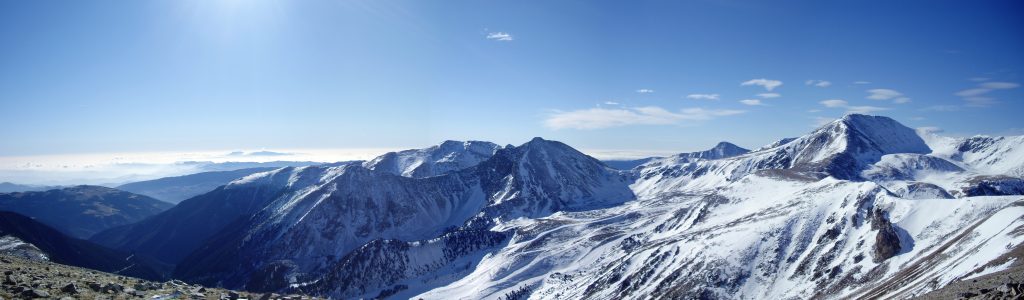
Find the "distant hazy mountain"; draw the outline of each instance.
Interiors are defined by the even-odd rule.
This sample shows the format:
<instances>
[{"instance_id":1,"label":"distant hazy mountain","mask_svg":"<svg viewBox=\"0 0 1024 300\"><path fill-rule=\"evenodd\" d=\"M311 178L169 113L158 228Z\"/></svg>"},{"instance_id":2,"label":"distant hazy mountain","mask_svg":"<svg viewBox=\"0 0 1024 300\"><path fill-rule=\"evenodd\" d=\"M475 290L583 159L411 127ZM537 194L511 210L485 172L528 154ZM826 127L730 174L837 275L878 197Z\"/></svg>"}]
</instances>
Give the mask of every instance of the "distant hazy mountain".
<instances>
[{"instance_id":1,"label":"distant hazy mountain","mask_svg":"<svg viewBox=\"0 0 1024 300\"><path fill-rule=\"evenodd\" d=\"M702 151L676 154L672 156L678 160L692 161L690 160L705 160L726 158L741 155L751 151L727 142L720 142L710 149ZM663 157L650 157L641 159L629 160L604 160L603 162L610 167L621 170L631 170L639 166L655 160L664 159Z\"/></svg>"},{"instance_id":2,"label":"distant hazy mountain","mask_svg":"<svg viewBox=\"0 0 1024 300\"><path fill-rule=\"evenodd\" d=\"M310 166L315 165L321 165L325 163L321 162L301 161L283 161L261 162L218 162L218 163L206 161L188 161L177 163L183 165L192 165L197 167L199 171L203 172L220 171L231 171L243 169L258 168L271 168L294 167ZM340 162L344 164L349 162Z\"/></svg>"},{"instance_id":3,"label":"distant hazy mountain","mask_svg":"<svg viewBox=\"0 0 1024 300\"><path fill-rule=\"evenodd\" d=\"M32 218L75 238L87 238L100 231L117 226L137 222L169 208L173 205L149 197L106 187L94 186L77 186L45 191L21 192L0 194L0 210L15 212Z\"/></svg>"},{"instance_id":4,"label":"distant hazy mountain","mask_svg":"<svg viewBox=\"0 0 1024 300\"><path fill-rule=\"evenodd\" d=\"M229 171L215 171L172 177L168 177L125 184L117 187L117 189L148 196L156 199L175 204L192 197L209 192L236 179L260 172L270 171L276 168L271 167L264 168L251 168Z\"/></svg>"},{"instance_id":5,"label":"distant hazy mountain","mask_svg":"<svg viewBox=\"0 0 1024 300\"><path fill-rule=\"evenodd\" d=\"M612 168L620 170L630 170L634 168L654 160L662 157L649 157L647 158L628 160L601 160L604 164Z\"/></svg>"},{"instance_id":6,"label":"distant hazy mountain","mask_svg":"<svg viewBox=\"0 0 1024 300\"><path fill-rule=\"evenodd\" d=\"M27 185L17 184L9 182L0 182L0 193L24 192L29 191L42 191L59 188L58 186Z\"/></svg>"},{"instance_id":7,"label":"distant hazy mountain","mask_svg":"<svg viewBox=\"0 0 1024 300\"><path fill-rule=\"evenodd\" d=\"M159 266L143 258L106 248L87 241L73 238L34 220L16 213L0 211L0 252L13 255L32 253L28 258L41 259L63 264L88 268L108 272L155 280L163 279L164 270Z\"/></svg>"}]
</instances>

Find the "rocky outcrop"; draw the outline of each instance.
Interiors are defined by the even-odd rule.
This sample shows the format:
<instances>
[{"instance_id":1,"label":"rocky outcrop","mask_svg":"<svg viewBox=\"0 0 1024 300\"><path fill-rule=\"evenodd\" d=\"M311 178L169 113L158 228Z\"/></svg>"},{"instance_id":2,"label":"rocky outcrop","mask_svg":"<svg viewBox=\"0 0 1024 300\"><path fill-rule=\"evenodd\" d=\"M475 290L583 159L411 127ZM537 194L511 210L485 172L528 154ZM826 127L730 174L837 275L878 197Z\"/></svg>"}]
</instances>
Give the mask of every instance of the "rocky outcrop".
<instances>
[{"instance_id":1,"label":"rocky outcrop","mask_svg":"<svg viewBox=\"0 0 1024 300\"><path fill-rule=\"evenodd\" d=\"M886 216L886 212L879 210L875 210L872 216L871 223L872 229L877 231L875 238L875 243L873 249L873 258L876 263L882 262L898 254L901 249L901 243L895 227Z\"/></svg>"}]
</instances>

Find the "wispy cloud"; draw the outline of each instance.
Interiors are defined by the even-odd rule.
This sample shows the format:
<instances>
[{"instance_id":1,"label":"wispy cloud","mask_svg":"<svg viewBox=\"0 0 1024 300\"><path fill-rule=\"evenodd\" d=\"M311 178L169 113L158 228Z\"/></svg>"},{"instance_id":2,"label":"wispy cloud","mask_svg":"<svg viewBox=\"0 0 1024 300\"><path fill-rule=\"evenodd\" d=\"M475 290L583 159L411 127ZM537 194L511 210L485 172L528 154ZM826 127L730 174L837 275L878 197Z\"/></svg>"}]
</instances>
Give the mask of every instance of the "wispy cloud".
<instances>
[{"instance_id":1,"label":"wispy cloud","mask_svg":"<svg viewBox=\"0 0 1024 300\"><path fill-rule=\"evenodd\" d=\"M641 94L652 93L656 92L652 89L639 89L635 91L638 93L643 93Z\"/></svg>"},{"instance_id":2,"label":"wispy cloud","mask_svg":"<svg viewBox=\"0 0 1024 300\"><path fill-rule=\"evenodd\" d=\"M960 106L956 105L933 105L935 106L930 106L923 109L921 110L930 111L941 111L943 112L958 111L960 110Z\"/></svg>"},{"instance_id":3,"label":"wispy cloud","mask_svg":"<svg viewBox=\"0 0 1024 300\"><path fill-rule=\"evenodd\" d=\"M942 128L934 126L924 126L920 127L915 128L918 132L925 133L934 134L943 133L944 131Z\"/></svg>"},{"instance_id":4,"label":"wispy cloud","mask_svg":"<svg viewBox=\"0 0 1024 300\"><path fill-rule=\"evenodd\" d=\"M612 101L607 101L603 103L606 105L619 105L620 103Z\"/></svg>"},{"instance_id":5,"label":"wispy cloud","mask_svg":"<svg viewBox=\"0 0 1024 300\"><path fill-rule=\"evenodd\" d=\"M1006 82L987 82L979 84L982 88L993 89L1011 89L1016 88L1020 86L1018 83Z\"/></svg>"},{"instance_id":6,"label":"wispy cloud","mask_svg":"<svg viewBox=\"0 0 1024 300\"><path fill-rule=\"evenodd\" d=\"M741 83L741 86L748 86L753 85L760 86L764 87L767 91L771 91L777 87L783 85L783 82L778 80L773 80L762 78L758 79L752 79Z\"/></svg>"},{"instance_id":7,"label":"wispy cloud","mask_svg":"<svg viewBox=\"0 0 1024 300\"><path fill-rule=\"evenodd\" d=\"M968 80L976 82L982 82L990 80L990 78L984 77L971 77L973 78L968 78Z\"/></svg>"},{"instance_id":8,"label":"wispy cloud","mask_svg":"<svg viewBox=\"0 0 1024 300\"><path fill-rule=\"evenodd\" d=\"M757 97L768 99L772 98L776 98L781 97L781 94L777 93L761 93L756 95L759 96Z\"/></svg>"},{"instance_id":9,"label":"wispy cloud","mask_svg":"<svg viewBox=\"0 0 1024 300\"><path fill-rule=\"evenodd\" d=\"M876 112L888 110L888 108L871 106L846 106L847 113L868 114L874 113Z\"/></svg>"},{"instance_id":10,"label":"wispy cloud","mask_svg":"<svg viewBox=\"0 0 1024 300\"><path fill-rule=\"evenodd\" d=\"M961 97L966 103L965 105L973 107L989 107L999 102L994 98L986 96L988 94L993 91L997 90L1014 89L1021 85L1017 83L1007 82L981 82L976 87L957 92L955 95Z\"/></svg>"},{"instance_id":11,"label":"wispy cloud","mask_svg":"<svg viewBox=\"0 0 1024 300\"><path fill-rule=\"evenodd\" d=\"M727 110L696 108L688 108L675 111L670 111L660 107L649 106L647 107L621 108L595 108L567 111L557 111L549 116L544 122L545 126L552 129L579 129L584 130L597 129L635 125L668 125L691 121L701 121L714 119L720 117L741 114L746 111L740 110Z\"/></svg>"},{"instance_id":12,"label":"wispy cloud","mask_svg":"<svg viewBox=\"0 0 1024 300\"><path fill-rule=\"evenodd\" d=\"M871 106L851 106L847 101L840 99L827 99L819 102L824 106L830 108L841 108L846 109L846 113L853 113L868 114L880 111L888 110L888 108Z\"/></svg>"},{"instance_id":13,"label":"wispy cloud","mask_svg":"<svg viewBox=\"0 0 1024 300\"><path fill-rule=\"evenodd\" d=\"M864 85L869 84L872 82L866 81L854 81L853 84Z\"/></svg>"},{"instance_id":14,"label":"wispy cloud","mask_svg":"<svg viewBox=\"0 0 1024 300\"><path fill-rule=\"evenodd\" d=\"M824 100L820 102L824 106L832 108L837 107L844 107L848 105L848 102L844 100L838 99L830 99L828 100Z\"/></svg>"},{"instance_id":15,"label":"wispy cloud","mask_svg":"<svg viewBox=\"0 0 1024 300\"><path fill-rule=\"evenodd\" d=\"M745 99L743 100L739 100L739 102L746 105L755 106L764 105L760 99Z\"/></svg>"},{"instance_id":16,"label":"wispy cloud","mask_svg":"<svg viewBox=\"0 0 1024 300\"><path fill-rule=\"evenodd\" d=\"M719 94L691 94L686 96L686 98L696 100L719 100L720 96Z\"/></svg>"},{"instance_id":17,"label":"wispy cloud","mask_svg":"<svg viewBox=\"0 0 1024 300\"><path fill-rule=\"evenodd\" d=\"M265 150L248 152L240 151L235 151L226 155L229 156L236 157L253 156L288 156L297 155L294 153L269 151Z\"/></svg>"},{"instance_id":18,"label":"wispy cloud","mask_svg":"<svg viewBox=\"0 0 1024 300\"><path fill-rule=\"evenodd\" d=\"M508 33L504 32L491 32L487 34L486 39L500 41L513 41L514 39L512 35Z\"/></svg>"},{"instance_id":19,"label":"wispy cloud","mask_svg":"<svg viewBox=\"0 0 1024 300\"><path fill-rule=\"evenodd\" d=\"M867 99L878 100L891 100L897 104L902 104L911 102L910 98L905 96L900 92L895 90L889 89L871 89L866 91L868 94Z\"/></svg>"},{"instance_id":20,"label":"wispy cloud","mask_svg":"<svg viewBox=\"0 0 1024 300\"><path fill-rule=\"evenodd\" d=\"M870 94L865 98L875 100L887 100L899 97L903 95L903 94L895 90L889 89L872 89L866 91Z\"/></svg>"},{"instance_id":21,"label":"wispy cloud","mask_svg":"<svg viewBox=\"0 0 1024 300\"><path fill-rule=\"evenodd\" d=\"M818 117L814 117L813 120L812 127L820 127L830 123L831 122L835 120L834 118Z\"/></svg>"},{"instance_id":22,"label":"wispy cloud","mask_svg":"<svg viewBox=\"0 0 1024 300\"><path fill-rule=\"evenodd\" d=\"M804 84L810 86L823 87L827 87L831 85L832 83L828 81L824 80L806 80Z\"/></svg>"}]
</instances>

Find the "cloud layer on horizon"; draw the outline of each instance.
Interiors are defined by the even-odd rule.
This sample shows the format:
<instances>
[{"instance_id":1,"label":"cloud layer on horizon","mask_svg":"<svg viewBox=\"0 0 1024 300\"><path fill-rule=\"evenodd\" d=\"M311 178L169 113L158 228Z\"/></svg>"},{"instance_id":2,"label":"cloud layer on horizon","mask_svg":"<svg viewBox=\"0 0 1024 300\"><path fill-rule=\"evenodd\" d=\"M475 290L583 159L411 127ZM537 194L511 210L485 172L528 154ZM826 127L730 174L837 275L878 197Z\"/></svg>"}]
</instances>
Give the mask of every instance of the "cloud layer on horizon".
<instances>
[{"instance_id":1,"label":"cloud layer on horizon","mask_svg":"<svg viewBox=\"0 0 1024 300\"><path fill-rule=\"evenodd\" d=\"M746 112L741 110L692 108L686 108L676 111L672 111L656 106L647 106L643 107L617 108L594 108L566 111L556 111L543 121L545 126L552 129L578 129L582 130L599 129L635 125L665 125L678 124L688 121L699 121L710 120L718 117L736 115Z\"/></svg>"}]
</instances>

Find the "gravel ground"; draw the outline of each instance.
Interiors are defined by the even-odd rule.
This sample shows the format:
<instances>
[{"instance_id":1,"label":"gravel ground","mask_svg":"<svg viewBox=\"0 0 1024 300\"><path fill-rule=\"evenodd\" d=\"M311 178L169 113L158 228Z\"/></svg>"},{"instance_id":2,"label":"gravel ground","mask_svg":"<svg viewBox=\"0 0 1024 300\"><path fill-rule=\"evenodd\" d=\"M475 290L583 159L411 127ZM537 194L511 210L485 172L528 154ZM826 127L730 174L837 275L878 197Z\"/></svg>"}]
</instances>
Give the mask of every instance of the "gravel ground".
<instances>
[{"instance_id":1,"label":"gravel ground","mask_svg":"<svg viewBox=\"0 0 1024 300\"><path fill-rule=\"evenodd\" d=\"M240 291L233 291L187 284L181 281L155 282L43 261L25 259L12 256L0 255L0 300L17 299L187 299L318 299L313 297L294 295L257 294Z\"/></svg>"},{"instance_id":2,"label":"gravel ground","mask_svg":"<svg viewBox=\"0 0 1024 300\"><path fill-rule=\"evenodd\" d=\"M1005 270L970 279L953 282L942 288L923 295L916 299L1024 299L1024 264Z\"/></svg>"}]
</instances>

